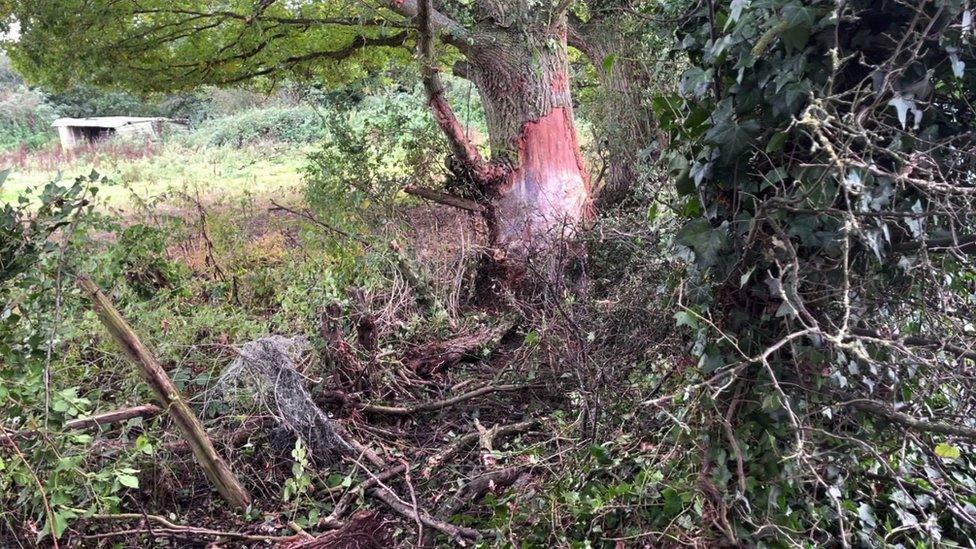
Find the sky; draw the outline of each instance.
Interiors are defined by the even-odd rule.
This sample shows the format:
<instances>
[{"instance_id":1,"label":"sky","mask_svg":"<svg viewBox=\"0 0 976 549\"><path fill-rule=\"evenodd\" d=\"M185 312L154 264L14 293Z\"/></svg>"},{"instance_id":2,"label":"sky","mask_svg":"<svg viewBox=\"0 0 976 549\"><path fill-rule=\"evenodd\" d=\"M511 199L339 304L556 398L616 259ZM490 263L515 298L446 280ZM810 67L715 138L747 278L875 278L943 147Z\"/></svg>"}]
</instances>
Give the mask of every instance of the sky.
<instances>
[{"instance_id":1,"label":"sky","mask_svg":"<svg viewBox=\"0 0 976 549\"><path fill-rule=\"evenodd\" d=\"M19 33L20 26L19 22L14 21L12 24L9 32L5 33L0 33L0 41L5 40L15 40L19 38L20 32Z\"/></svg>"}]
</instances>

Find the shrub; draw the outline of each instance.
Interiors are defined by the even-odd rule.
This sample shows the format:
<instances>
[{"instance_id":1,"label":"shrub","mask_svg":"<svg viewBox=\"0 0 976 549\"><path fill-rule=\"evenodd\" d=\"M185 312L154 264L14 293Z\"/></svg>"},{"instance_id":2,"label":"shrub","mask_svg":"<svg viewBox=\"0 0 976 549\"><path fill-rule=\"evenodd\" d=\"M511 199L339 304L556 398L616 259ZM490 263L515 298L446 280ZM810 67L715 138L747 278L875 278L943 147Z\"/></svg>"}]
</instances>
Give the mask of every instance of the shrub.
<instances>
[{"instance_id":1,"label":"shrub","mask_svg":"<svg viewBox=\"0 0 976 549\"><path fill-rule=\"evenodd\" d=\"M681 78L679 95L657 98L658 117L672 135L679 210L686 221L676 238L693 259L677 320L693 332L701 390L671 410L677 417L698 419L693 438L700 446L698 469L726 535L748 545L834 545L841 539L859 546L973 544L973 494L976 472L971 440L954 427L972 428L973 383L959 372L972 365L973 243L974 105L976 101L976 59L968 5L958 1L904 2L770 0L761 2L719 2L693 9L678 38L692 65Z\"/></svg>"},{"instance_id":2,"label":"shrub","mask_svg":"<svg viewBox=\"0 0 976 549\"><path fill-rule=\"evenodd\" d=\"M270 141L292 143L308 143L323 139L327 133L321 114L308 104L292 107L272 107L247 110L235 115L209 121L202 125L189 139L195 144L202 146L234 146L239 147L249 143L260 141Z\"/></svg>"},{"instance_id":3,"label":"shrub","mask_svg":"<svg viewBox=\"0 0 976 549\"><path fill-rule=\"evenodd\" d=\"M53 109L44 103L41 95L23 86L17 86L5 89L0 86L0 151L10 150L23 146L30 150L37 149L52 141L56 134L51 127L55 114Z\"/></svg>"}]
</instances>

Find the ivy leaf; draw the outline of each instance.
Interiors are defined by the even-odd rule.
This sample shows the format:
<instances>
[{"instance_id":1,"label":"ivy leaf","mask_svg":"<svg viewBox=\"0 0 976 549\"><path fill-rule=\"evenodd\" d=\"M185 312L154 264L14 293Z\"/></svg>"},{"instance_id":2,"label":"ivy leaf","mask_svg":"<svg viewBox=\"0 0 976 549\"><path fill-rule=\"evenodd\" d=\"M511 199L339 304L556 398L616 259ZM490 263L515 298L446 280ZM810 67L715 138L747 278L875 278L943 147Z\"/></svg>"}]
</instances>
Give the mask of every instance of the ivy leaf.
<instances>
[{"instance_id":1,"label":"ivy leaf","mask_svg":"<svg viewBox=\"0 0 976 549\"><path fill-rule=\"evenodd\" d=\"M738 21L741 17L743 10L748 7L750 0L733 0L730 7L730 15L724 29L728 29L731 24Z\"/></svg>"},{"instance_id":2,"label":"ivy leaf","mask_svg":"<svg viewBox=\"0 0 976 549\"><path fill-rule=\"evenodd\" d=\"M898 116L899 121L903 129L907 129L907 113L912 112L915 123L914 127L917 128L921 122L922 112L911 98L902 97L900 94L888 101L888 105L895 108Z\"/></svg>"},{"instance_id":3,"label":"ivy leaf","mask_svg":"<svg viewBox=\"0 0 976 549\"><path fill-rule=\"evenodd\" d=\"M0 186L1 188L6 179L9 175L12 169L13 168L6 168L8 169L0 170Z\"/></svg>"},{"instance_id":4,"label":"ivy leaf","mask_svg":"<svg viewBox=\"0 0 976 549\"><path fill-rule=\"evenodd\" d=\"M858 509L858 516L862 523L873 529L877 526L877 520L871 506L865 503L861 503Z\"/></svg>"},{"instance_id":5,"label":"ivy leaf","mask_svg":"<svg viewBox=\"0 0 976 549\"><path fill-rule=\"evenodd\" d=\"M778 132L771 137L766 146L765 151L767 153L771 153L781 151L788 135L788 132Z\"/></svg>"},{"instance_id":6,"label":"ivy leaf","mask_svg":"<svg viewBox=\"0 0 976 549\"><path fill-rule=\"evenodd\" d=\"M602 64L604 72L609 74L612 70L614 66L617 59L617 53L612 53L604 57Z\"/></svg>"},{"instance_id":7,"label":"ivy leaf","mask_svg":"<svg viewBox=\"0 0 976 549\"><path fill-rule=\"evenodd\" d=\"M682 97L687 97L692 96L697 98L703 96L707 91L712 79L712 70L704 70L698 67L692 67L686 71L682 76L679 83L679 92Z\"/></svg>"},{"instance_id":8,"label":"ivy leaf","mask_svg":"<svg viewBox=\"0 0 976 549\"><path fill-rule=\"evenodd\" d=\"M961 457L961 452L959 448L947 443L940 443L934 447L934 451L936 455L944 459L957 459Z\"/></svg>"},{"instance_id":9,"label":"ivy leaf","mask_svg":"<svg viewBox=\"0 0 976 549\"><path fill-rule=\"evenodd\" d=\"M946 50L949 56L953 73L956 78L964 78L965 62L960 59L958 48L950 46L946 48ZM0 178L0 182L2 182L2 178Z\"/></svg>"},{"instance_id":10,"label":"ivy leaf","mask_svg":"<svg viewBox=\"0 0 976 549\"><path fill-rule=\"evenodd\" d=\"M686 311L679 311L674 314L676 321L676 325L680 327L681 325L687 326L692 329L698 329L698 322L694 315Z\"/></svg>"},{"instance_id":11,"label":"ivy leaf","mask_svg":"<svg viewBox=\"0 0 976 549\"><path fill-rule=\"evenodd\" d=\"M731 102L723 102L713 116L713 126L706 132L705 139L721 148L721 154L724 159L729 160L747 150L761 130L761 126L757 119L749 119L742 121L737 120L733 115Z\"/></svg>"},{"instance_id":12,"label":"ivy leaf","mask_svg":"<svg viewBox=\"0 0 976 549\"><path fill-rule=\"evenodd\" d=\"M790 28L784 31L781 36L782 40L788 51L796 51L801 50L806 46L811 34L811 28L806 25L798 25Z\"/></svg>"},{"instance_id":13,"label":"ivy leaf","mask_svg":"<svg viewBox=\"0 0 976 549\"><path fill-rule=\"evenodd\" d=\"M713 228L708 220L699 218L689 222L678 232L676 240L679 244L686 246L694 251L697 265L702 268L708 268L717 264L721 253L728 244L729 239L726 221L719 228Z\"/></svg>"}]
</instances>

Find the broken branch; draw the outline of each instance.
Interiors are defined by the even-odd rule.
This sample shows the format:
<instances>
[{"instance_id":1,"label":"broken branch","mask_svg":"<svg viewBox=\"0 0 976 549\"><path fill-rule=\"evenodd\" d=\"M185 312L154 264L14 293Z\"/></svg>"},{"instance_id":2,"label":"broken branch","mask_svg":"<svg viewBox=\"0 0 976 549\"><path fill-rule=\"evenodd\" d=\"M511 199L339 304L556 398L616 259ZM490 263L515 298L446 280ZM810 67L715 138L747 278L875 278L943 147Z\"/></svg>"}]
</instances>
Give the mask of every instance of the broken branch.
<instances>
[{"instance_id":1,"label":"broken branch","mask_svg":"<svg viewBox=\"0 0 976 549\"><path fill-rule=\"evenodd\" d=\"M96 314L129 359L137 368L137 372L152 389L156 397L168 412L188 442L194 454L210 481L224 498L234 506L243 509L249 504L250 497L224 460L218 454L198 418L186 403L162 366L149 351L99 288L88 277L78 276L76 283L90 297Z\"/></svg>"},{"instance_id":2,"label":"broken branch","mask_svg":"<svg viewBox=\"0 0 976 549\"><path fill-rule=\"evenodd\" d=\"M884 418L890 421L918 431L930 432L963 437L976 442L976 429L947 423L925 421L895 410L889 406L880 402L868 400L856 400L846 403L855 408Z\"/></svg>"},{"instance_id":3,"label":"broken branch","mask_svg":"<svg viewBox=\"0 0 976 549\"><path fill-rule=\"evenodd\" d=\"M136 520L150 522L160 525L161 529L153 528L150 533L168 535L192 535L251 541L277 541L281 542L292 541L302 536L297 535L285 536L277 536L246 534L237 532L222 531L199 527L179 525L172 522L165 517L157 515L134 513L121 513L119 514L96 514L85 518L94 520L111 521L123 521ZM120 532L111 532L88 537L107 537L125 535L144 530L128 530Z\"/></svg>"},{"instance_id":4,"label":"broken branch","mask_svg":"<svg viewBox=\"0 0 976 549\"><path fill-rule=\"evenodd\" d=\"M418 413L440 410L483 395L498 392L514 391L529 387L529 385L524 385L506 384L508 385L486 386L446 399L423 403L412 407L400 407L380 405L363 405L362 410L366 412L386 415L405 416L412 415Z\"/></svg>"},{"instance_id":5,"label":"broken branch","mask_svg":"<svg viewBox=\"0 0 976 549\"><path fill-rule=\"evenodd\" d=\"M119 422L138 417L144 418L156 416L162 411L158 406L151 404L137 406L98 414L89 417L76 419L68 421L63 425L67 429L86 429L95 426L106 425Z\"/></svg>"}]
</instances>

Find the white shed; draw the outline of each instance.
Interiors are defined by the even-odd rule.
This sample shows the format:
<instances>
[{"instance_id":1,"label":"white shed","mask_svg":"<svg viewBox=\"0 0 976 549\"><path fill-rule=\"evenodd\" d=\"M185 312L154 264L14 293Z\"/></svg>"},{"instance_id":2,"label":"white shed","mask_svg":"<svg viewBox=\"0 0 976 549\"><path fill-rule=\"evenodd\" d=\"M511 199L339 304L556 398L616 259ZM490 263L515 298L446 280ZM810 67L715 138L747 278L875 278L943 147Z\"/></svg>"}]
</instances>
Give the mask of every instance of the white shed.
<instances>
[{"instance_id":1,"label":"white shed","mask_svg":"<svg viewBox=\"0 0 976 549\"><path fill-rule=\"evenodd\" d=\"M169 129L186 129L186 122L160 117L141 117L110 116L106 117L78 118L59 118L52 124L58 131L63 149L69 149L117 135L156 139Z\"/></svg>"}]
</instances>

